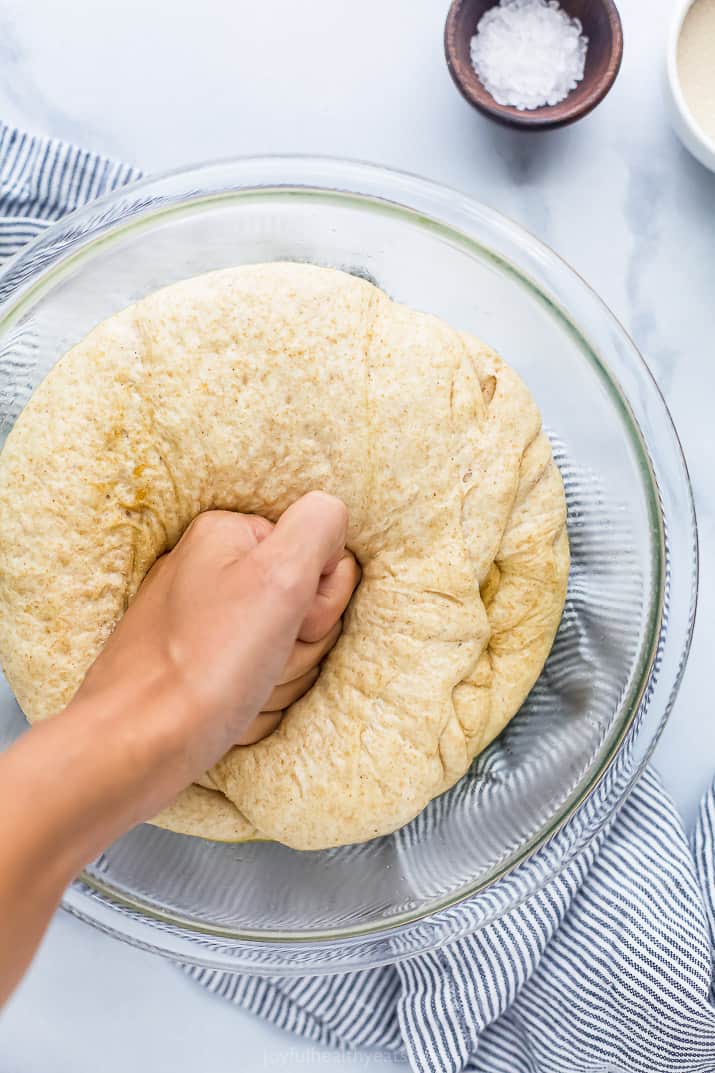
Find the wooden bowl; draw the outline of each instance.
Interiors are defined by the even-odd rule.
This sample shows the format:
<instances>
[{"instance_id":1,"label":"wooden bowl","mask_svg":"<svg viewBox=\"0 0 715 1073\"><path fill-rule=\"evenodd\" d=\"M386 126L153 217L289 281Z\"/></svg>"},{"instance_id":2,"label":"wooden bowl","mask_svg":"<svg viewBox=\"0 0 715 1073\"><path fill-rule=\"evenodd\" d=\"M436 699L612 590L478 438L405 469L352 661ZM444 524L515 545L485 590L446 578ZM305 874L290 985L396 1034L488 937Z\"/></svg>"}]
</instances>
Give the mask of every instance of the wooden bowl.
<instances>
[{"instance_id":1,"label":"wooden bowl","mask_svg":"<svg viewBox=\"0 0 715 1073\"><path fill-rule=\"evenodd\" d=\"M614 82L620 68L623 46L621 21L613 0L561 0L561 6L566 13L579 19L589 40L583 79L565 99L556 105L521 111L513 107L498 104L481 83L471 63L470 44L478 23L485 11L494 6L498 0L452 0L445 27L445 53L450 74L461 93L476 109L497 122L512 127L524 129L548 129L572 123L589 113L606 95Z\"/></svg>"}]
</instances>

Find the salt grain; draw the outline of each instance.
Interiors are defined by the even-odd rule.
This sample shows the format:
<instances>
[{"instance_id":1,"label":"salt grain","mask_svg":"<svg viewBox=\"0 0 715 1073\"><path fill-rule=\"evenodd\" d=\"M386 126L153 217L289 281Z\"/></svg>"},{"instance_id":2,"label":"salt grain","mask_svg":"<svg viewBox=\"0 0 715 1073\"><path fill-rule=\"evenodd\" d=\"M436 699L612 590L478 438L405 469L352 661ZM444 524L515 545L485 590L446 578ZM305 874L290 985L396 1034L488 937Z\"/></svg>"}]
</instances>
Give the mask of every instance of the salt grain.
<instances>
[{"instance_id":1,"label":"salt grain","mask_svg":"<svg viewBox=\"0 0 715 1073\"><path fill-rule=\"evenodd\" d=\"M471 58L473 66L483 85L497 103L525 110L556 104L563 100L583 77L588 42L579 20L570 18L555 0L500 0L499 4L485 12L471 41Z\"/></svg>"}]
</instances>

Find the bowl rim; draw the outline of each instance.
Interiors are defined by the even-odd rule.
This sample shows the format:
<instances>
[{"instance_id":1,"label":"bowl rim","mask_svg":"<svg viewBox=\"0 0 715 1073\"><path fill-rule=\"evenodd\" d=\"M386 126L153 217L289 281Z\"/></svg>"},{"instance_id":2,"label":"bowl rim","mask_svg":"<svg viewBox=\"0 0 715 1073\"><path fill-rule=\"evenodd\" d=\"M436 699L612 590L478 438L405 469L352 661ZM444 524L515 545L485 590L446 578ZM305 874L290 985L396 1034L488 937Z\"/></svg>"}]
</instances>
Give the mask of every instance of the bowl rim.
<instances>
[{"instance_id":1,"label":"bowl rim","mask_svg":"<svg viewBox=\"0 0 715 1073\"><path fill-rule=\"evenodd\" d=\"M85 873L66 892L63 905L75 915L135 945L172 957L211 965L209 957L192 952L197 940L177 938L171 949L157 945L157 928L175 927L196 936L225 938L246 947L269 946L279 949L321 943L325 946L391 936L493 886L544 847L573 817L601 783L635 722L642 700L652 678L663 627L663 611L666 582L666 546L659 492L649 450L630 404L614 376L546 285L537 283L527 272L449 221L450 215L479 221L529 253L531 260L551 267L562 279L570 282L620 337L640 370L671 435L676 459L684 477L692 560L690 566L690 613L660 728L646 750L649 756L679 688L692 636L697 592L697 536L692 491L679 438L658 385L629 336L607 306L570 265L526 229L460 191L406 172L362 162L297 154L230 158L172 170L131 183L79 209L53 224L11 260L1 275L21 266L41 246L63 237L64 230L76 235L78 222L95 217L100 221L96 230L81 238L78 250L61 250L46 269L29 275L0 307L0 332L10 326L21 312L59 273L130 228L150 225L157 216L141 207L124 224L104 210L141 191L184 180L183 196L178 199L165 190L160 216L218 197L264 196L287 190L325 195L350 196L450 233L520 277L536 296L549 305L579 337L624 410L649 477L658 541L660 592L654 607L652 636L637 688L630 697L629 712L613 734L599 764L594 762L566 800L558 814L490 876L469 883L422 908L373 922L336 929L304 930L297 933L216 928L169 913L160 912ZM196 180L228 168L233 184L224 193L198 197ZM133 936L110 925L113 906L140 918ZM283 181L255 182L264 173L283 177ZM426 213L419 199L430 202L435 215ZM244 172L246 181L236 178L235 171ZM315 179L316 173L329 180L326 184Z\"/></svg>"},{"instance_id":2,"label":"bowl rim","mask_svg":"<svg viewBox=\"0 0 715 1073\"><path fill-rule=\"evenodd\" d=\"M673 103L689 135L710 158L710 168L715 170L715 139L708 136L696 122L683 92L678 67L678 46L686 16L697 0L680 0L670 18L666 50L666 73Z\"/></svg>"},{"instance_id":3,"label":"bowl rim","mask_svg":"<svg viewBox=\"0 0 715 1073\"><path fill-rule=\"evenodd\" d=\"M623 32L620 14L614 0L596 0L605 9L611 31L608 67L604 75L582 99L568 107L567 103L569 95L556 105L545 105L535 109L520 111L512 106L499 104L484 88L484 98L477 92L471 79L464 79L455 62L457 33L456 28L457 17L468 0L452 0L447 15L443 34L445 58L452 80L465 100L481 113L496 122L513 129L532 130L536 131L560 128L576 122L589 114L598 106L611 90L620 71L623 54ZM479 78L475 71L474 79L481 85ZM494 0L495 7L500 0Z\"/></svg>"}]
</instances>

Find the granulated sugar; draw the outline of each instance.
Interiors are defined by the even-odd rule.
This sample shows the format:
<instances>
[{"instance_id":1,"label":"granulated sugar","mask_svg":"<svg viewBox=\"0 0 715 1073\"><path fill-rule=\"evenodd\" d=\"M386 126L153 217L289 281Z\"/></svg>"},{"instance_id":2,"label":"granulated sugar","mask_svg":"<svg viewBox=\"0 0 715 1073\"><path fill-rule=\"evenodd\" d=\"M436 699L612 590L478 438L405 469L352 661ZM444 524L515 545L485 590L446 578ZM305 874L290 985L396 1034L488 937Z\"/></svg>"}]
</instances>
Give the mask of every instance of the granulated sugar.
<instances>
[{"instance_id":1,"label":"granulated sugar","mask_svg":"<svg viewBox=\"0 0 715 1073\"><path fill-rule=\"evenodd\" d=\"M502 0L499 4L485 12L471 41L471 61L481 82L497 103L527 110L560 103L583 77L588 42L579 20L570 18L554 0Z\"/></svg>"},{"instance_id":2,"label":"granulated sugar","mask_svg":"<svg viewBox=\"0 0 715 1073\"><path fill-rule=\"evenodd\" d=\"M683 93L692 116L705 135L715 141L715 0L695 0L684 20L678 43L677 57L678 73Z\"/></svg>"}]
</instances>

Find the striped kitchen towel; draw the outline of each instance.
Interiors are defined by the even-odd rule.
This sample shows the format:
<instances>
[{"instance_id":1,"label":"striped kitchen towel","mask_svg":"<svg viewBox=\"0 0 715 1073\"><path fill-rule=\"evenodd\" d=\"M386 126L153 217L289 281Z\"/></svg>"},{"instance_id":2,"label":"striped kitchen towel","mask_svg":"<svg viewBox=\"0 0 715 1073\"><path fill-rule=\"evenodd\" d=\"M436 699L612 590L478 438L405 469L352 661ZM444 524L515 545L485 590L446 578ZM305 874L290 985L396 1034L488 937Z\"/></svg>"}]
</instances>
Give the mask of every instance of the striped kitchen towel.
<instances>
[{"instance_id":1,"label":"striped kitchen towel","mask_svg":"<svg viewBox=\"0 0 715 1073\"><path fill-rule=\"evenodd\" d=\"M449 1073L464 1069L492 1073L715 1073L715 995L713 991L713 951L715 947L715 784L703 802L691 846L679 817L653 770L647 770L616 817L549 884L489 925L440 949L391 966L341 976L270 979L223 973L187 966L184 970L209 990L307 1039L342 1049L375 1048L394 1060L406 1059L418 1073ZM66 212L139 176L137 170L53 139L29 136L0 123L0 264ZM611 807L628 772L614 767L582 812L592 821ZM521 869L544 867L544 849L512 875L518 884ZM469 902L449 911L469 914ZM566 828L550 844L571 836Z\"/></svg>"},{"instance_id":2,"label":"striped kitchen towel","mask_svg":"<svg viewBox=\"0 0 715 1073\"><path fill-rule=\"evenodd\" d=\"M343 976L268 980L186 966L186 971L206 987L258 1015L314 1041L347 1049L376 1048L407 1059L414 1070L426 1073L472 1070L481 1073L713 1073L715 1069L715 996L712 990L715 941L715 785L703 801L691 849L678 815L654 772L647 770L596 851L572 862L563 873L516 909L472 935L430 953L397 964Z\"/></svg>"},{"instance_id":3,"label":"striped kitchen towel","mask_svg":"<svg viewBox=\"0 0 715 1073\"><path fill-rule=\"evenodd\" d=\"M54 139L37 137L10 127L0 121L0 265L62 216L99 196L140 177L140 172L132 167Z\"/></svg>"}]
</instances>

